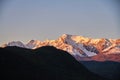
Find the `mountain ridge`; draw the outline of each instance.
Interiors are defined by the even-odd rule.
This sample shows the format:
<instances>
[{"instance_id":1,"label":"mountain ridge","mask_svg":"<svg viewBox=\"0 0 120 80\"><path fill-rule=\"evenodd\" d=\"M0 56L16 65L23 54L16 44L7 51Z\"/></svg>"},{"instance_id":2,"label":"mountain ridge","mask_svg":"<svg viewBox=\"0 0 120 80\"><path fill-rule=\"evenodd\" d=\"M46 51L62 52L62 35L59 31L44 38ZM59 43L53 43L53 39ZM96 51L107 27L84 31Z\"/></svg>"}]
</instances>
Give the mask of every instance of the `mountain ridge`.
<instances>
[{"instance_id":1,"label":"mountain ridge","mask_svg":"<svg viewBox=\"0 0 120 80\"><path fill-rule=\"evenodd\" d=\"M107 60L103 57L108 57L112 55L116 55L120 55L120 39L107 39L103 38L99 39L94 39L81 36L74 35L64 34L62 35L57 39L55 40L48 40L41 42L43 41L35 40L31 40L26 44L21 43L23 42L17 41L13 41L3 45L2 47L12 46L16 46L30 49L34 49L44 46L53 46L59 49L66 51L76 58L76 60L99 60L101 58L101 61L104 60L102 61ZM118 59L114 61L120 61L117 56L115 56L113 60L117 58ZM106 58L109 60L111 60L111 57L110 59ZM98 57L99 59L97 59ZM103 58L105 59L102 59Z\"/></svg>"},{"instance_id":2,"label":"mountain ridge","mask_svg":"<svg viewBox=\"0 0 120 80\"><path fill-rule=\"evenodd\" d=\"M0 63L1 67L0 70L1 75L1 79L7 80L10 79L23 80L27 79L32 80L81 80L88 80L88 78L92 80L107 80L109 79L102 76L100 76L90 71L84 66L73 58L73 56L72 56L65 51L61 50L51 46L46 46L36 49L29 49L17 47L9 46L11 47L0 48Z\"/></svg>"}]
</instances>

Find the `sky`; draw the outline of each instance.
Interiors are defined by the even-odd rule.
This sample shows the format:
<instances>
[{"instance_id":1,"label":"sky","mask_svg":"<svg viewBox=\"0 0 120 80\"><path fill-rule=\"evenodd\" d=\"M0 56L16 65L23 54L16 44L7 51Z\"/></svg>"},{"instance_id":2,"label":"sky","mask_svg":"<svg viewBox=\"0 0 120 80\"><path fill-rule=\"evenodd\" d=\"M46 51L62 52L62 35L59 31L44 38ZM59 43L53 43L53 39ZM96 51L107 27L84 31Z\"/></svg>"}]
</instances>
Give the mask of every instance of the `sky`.
<instances>
[{"instance_id":1,"label":"sky","mask_svg":"<svg viewBox=\"0 0 120 80\"><path fill-rule=\"evenodd\" d=\"M76 35L93 38L120 38L120 36L119 29L120 31L119 22L119 8L117 3L116 0L4 0L0 2L0 45L11 41L22 41L23 43L27 43L28 41L33 39L42 41L48 39L56 39L63 34L67 34Z\"/></svg>"}]
</instances>

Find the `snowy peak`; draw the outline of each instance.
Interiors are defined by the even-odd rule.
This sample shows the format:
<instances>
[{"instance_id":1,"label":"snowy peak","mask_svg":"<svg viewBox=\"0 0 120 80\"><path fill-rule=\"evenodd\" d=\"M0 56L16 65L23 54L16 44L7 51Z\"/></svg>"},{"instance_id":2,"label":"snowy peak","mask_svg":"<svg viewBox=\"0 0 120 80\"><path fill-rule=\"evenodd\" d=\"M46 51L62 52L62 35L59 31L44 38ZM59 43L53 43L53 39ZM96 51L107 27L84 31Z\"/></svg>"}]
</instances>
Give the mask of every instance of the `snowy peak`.
<instances>
[{"instance_id":1,"label":"snowy peak","mask_svg":"<svg viewBox=\"0 0 120 80\"><path fill-rule=\"evenodd\" d=\"M39 46L40 43L42 43L38 40L31 40L26 44L26 48L33 49L35 47Z\"/></svg>"},{"instance_id":2,"label":"snowy peak","mask_svg":"<svg viewBox=\"0 0 120 80\"><path fill-rule=\"evenodd\" d=\"M3 44L2 48L3 47L10 46L14 46L21 47L25 48L25 46L22 42L18 41L11 41L13 42L9 42L8 44Z\"/></svg>"}]
</instances>

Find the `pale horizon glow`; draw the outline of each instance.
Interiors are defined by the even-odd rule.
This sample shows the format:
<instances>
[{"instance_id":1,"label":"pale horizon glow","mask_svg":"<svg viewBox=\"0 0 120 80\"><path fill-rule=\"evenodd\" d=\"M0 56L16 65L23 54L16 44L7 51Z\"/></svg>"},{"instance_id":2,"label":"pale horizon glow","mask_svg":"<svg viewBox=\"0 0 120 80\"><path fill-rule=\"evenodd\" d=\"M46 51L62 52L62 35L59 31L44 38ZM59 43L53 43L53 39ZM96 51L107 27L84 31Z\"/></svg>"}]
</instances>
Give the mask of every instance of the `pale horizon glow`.
<instances>
[{"instance_id":1,"label":"pale horizon glow","mask_svg":"<svg viewBox=\"0 0 120 80\"><path fill-rule=\"evenodd\" d=\"M47 39L52 40L56 39L63 34L67 34L83 36L93 38L106 38L110 39L111 38L115 39L115 38L119 39L120 38L120 34L119 32L120 28L119 27L118 6L116 2L113 1L115 0L10 0L12 1L7 0L4 2L2 2L2 7L0 11L0 45L11 41L20 41L24 43L26 43L30 40L38 40L42 41Z\"/></svg>"}]
</instances>

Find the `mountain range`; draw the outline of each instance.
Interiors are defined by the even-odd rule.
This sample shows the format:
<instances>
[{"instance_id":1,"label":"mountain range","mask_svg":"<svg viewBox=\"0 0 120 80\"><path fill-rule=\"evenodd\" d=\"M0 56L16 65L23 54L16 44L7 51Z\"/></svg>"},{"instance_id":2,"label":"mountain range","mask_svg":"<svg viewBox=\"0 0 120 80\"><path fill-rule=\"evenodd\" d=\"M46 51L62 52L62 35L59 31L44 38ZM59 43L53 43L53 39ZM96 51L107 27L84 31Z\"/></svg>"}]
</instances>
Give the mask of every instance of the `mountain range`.
<instances>
[{"instance_id":1,"label":"mountain range","mask_svg":"<svg viewBox=\"0 0 120 80\"><path fill-rule=\"evenodd\" d=\"M59 39L53 40L40 41L38 40L31 40L26 44L21 43L23 42L17 41L13 41L6 43L8 44L4 44L0 47L14 46L30 49L35 49L45 46L53 46L57 48L58 49L60 49L66 51L70 54L78 61L89 61L93 60L98 61L115 61L120 62L120 39L108 39L104 38L98 39L94 39L81 36L75 35L63 34L63 35L58 38Z\"/></svg>"}]
</instances>

